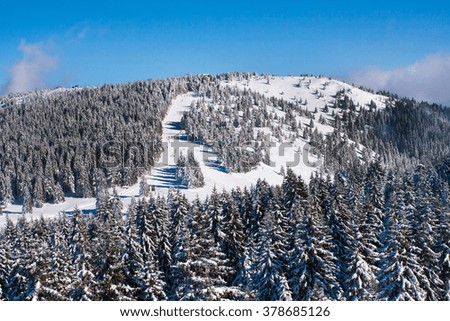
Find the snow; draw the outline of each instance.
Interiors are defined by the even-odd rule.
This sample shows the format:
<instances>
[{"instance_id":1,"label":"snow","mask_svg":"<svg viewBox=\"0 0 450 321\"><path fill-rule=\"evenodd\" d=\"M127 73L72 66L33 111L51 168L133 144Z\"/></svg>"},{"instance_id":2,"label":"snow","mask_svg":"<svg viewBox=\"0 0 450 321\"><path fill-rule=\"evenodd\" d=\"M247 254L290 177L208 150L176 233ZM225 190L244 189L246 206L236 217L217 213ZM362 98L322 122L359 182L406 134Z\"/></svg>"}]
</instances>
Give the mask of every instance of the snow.
<instances>
[{"instance_id":1,"label":"snow","mask_svg":"<svg viewBox=\"0 0 450 321\"><path fill-rule=\"evenodd\" d=\"M164 144L164 151L157 165L150 172L145 175L146 181L156 189L155 193L165 195L169 192L170 188L180 188L189 200L197 198L204 199L215 188L220 191L234 188L255 185L258 179L265 179L271 184L282 184L283 177L280 172L281 166L285 168L290 167L308 183L311 174L321 167L321 160L316 158L310 151L307 142L300 138L294 139L290 142L280 142L273 139L270 151L272 165L267 165L262 163L252 171L245 173L230 173L222 165L217 162L217 154L208 147L186 141L185 133L180 129L180 121L184 112L189 110L191 103L199 99L192 93L188 93L179 96L174 100L163 122L163 129L162 140ZM268 97L275 97L293 102L301 100L304 105L309 111L320 110L315 114L314 127L324 134L333 131L333 127L317 122L321 114L330 120L330 116L320 111L326 104L332 104L337 91L342 90L357 104L363 109L372 101L380 108L384 108L386 97L374 94L361 90L343 82L322 77L296 76L279 77L269 76L269 85L266 76L254 76L249 80L222 82L221 85L256 91ZM187 154L188 149L192 149L205 178L205 187L186 190L175 177L177 157L181 151ZM70 214L77 207L86 214L95 211L95 198L75 198L67 197L65 202L60 204L46 204L41 208L33 208L33 214L26 214L27 218L54 217L63 212ZM124 212L128 207L132 197L139 197L139 183L127 188L116 188L124 204ZM7 215L15 222L21 215L21 205L10 205L3 210L4 214L0 216L0 227L5 224ZM301 122L308 126L310 119L298 116L296 120ZM282 117L285 113L273 107L273 112ZM259 128L254 131L261 130L266 134L270 134L270 128Z\"/></svg>"},{"instance_id":2,"label":"snow","mask_svg":"<svg viewBox=\"0 0 450 321\"><path fill-rule=\"evenodd\" d=\"M177 97L173 103L164 121L163 128L163 138L165 150L159 162L158 166L153 169L151 175L147 175L147 182L156 187L156 194L167 194L170 188L181 188L188 199L193 200L198 196L203 199L212 192L215 186L219 191L223 189L229 190L238 186L242 187L254 185L259 178L264 178L268 181L275 184L280 184L283 178L279 173L279 168L275 168L262 164L254 170L247 173L228 173L224 167L217 163L217 154L207 147L195 143L187 142L183 131L179 129L179 124L182 114L190 108L191 103L197 99L192 93ZM199 163L205 179L205 186L201 188L189 189L185 189L175 177L176 161L180 151L186 154L189 149L193 150L195 158ZM288 159L291 156L293 161L294 156L287 154L288 155L279 157Z\"/></svg>"},{"instance_id":3,"label":"snow","mask_svg":"<svg viewBox=\"0 0 450 321\"><path fill-rule=\"evenodd\" d=\"M258 92L268 97L274 97L292 102L296 100L307 100L307 107L309 111L314 111L315 108L323 108L325 104L332 102L337 91L342 90L356 103L363 107L368 106L372 100L377 106L377 108L384 108L386 97L381 95L377 95L360 89L340 81L324 77L302 76L287 76L283 77L269 76L269 84L267 84L267 76L254 76L249 80L222 82L222 86L228 86L235 87L242 90L247 89ZM318 93L324 96L319 98ZM297 87L300 82L301 87Z\"/></svg>"}]
</instances>

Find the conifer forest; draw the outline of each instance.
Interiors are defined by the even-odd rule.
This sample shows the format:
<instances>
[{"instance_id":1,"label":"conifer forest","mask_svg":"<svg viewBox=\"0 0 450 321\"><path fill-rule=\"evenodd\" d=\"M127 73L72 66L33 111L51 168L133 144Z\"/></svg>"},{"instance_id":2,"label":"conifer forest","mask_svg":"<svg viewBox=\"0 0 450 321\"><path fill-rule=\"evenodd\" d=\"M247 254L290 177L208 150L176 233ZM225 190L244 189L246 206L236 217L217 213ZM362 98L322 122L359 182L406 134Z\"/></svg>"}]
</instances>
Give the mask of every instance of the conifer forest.
<instances>
[{"instance_id":1,"label":"conifer forest","mask_svg":"<svg viewBox=\"0 0 450 321\"><path fill-rule=\"evenodd\" d=\"M96 87L45 90L0 97L0 219L0 300L10 301L45 300L128 300L151 301L224 300L293 301L330 300L407 300L450 301L450 108L342 83L326 77L303 75L283 78L252 73L228 73L217 75L195 75ZM181 152L163 175L155 176L166 151L166 128L181 133L178 140L187 146L206 146L214 161L200 159L198 151ZM176 98L190 99L175 123L166 120ZM284 154L272 151L287 142L300 162L290 165ZM73 208L45 216L51 207L72 202ZM95 208L89 209L75 205L87 199L95 200ZM151 176L162 181L160 185L148 182ZM135 195L120 194L135 187ZM132 142L131 148L123 149L123 141ZM306 156L315 161L313 165L305 161ZM238 183L252 178L252 184ZM216 177L228 177L222 183Z\"/></svg>"}]
</instances>

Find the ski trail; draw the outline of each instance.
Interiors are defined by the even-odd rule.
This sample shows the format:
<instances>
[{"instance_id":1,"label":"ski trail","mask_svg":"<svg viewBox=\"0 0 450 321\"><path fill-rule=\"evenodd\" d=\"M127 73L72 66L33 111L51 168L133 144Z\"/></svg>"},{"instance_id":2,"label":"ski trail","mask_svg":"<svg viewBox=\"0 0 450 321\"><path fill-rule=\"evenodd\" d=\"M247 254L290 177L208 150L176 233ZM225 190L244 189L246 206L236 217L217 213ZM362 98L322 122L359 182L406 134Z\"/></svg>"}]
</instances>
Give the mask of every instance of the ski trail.
<instances>
[{"instance_id":1,"label":"ski trail","mask_svg":"<svg viewBox=\"0 0 450 321\"><path fill-rule=\"evenodd\" d=\"M174 99L166 116L163 121L163 127L162 140L164 149L162 155L148 177L147 175L147 183L155 187L157 193L165 193L168 188L184 188L176 178L175 176L176 170L176 163L180 152L186 153L188 149L192 148L195 150L200 148L201 146L187 141L184 135L184 131L181 130L180 124L183 113L189 110L191 103L197 99L192 93L191 93L181 95Z\"/></svg>"}]
</instances>

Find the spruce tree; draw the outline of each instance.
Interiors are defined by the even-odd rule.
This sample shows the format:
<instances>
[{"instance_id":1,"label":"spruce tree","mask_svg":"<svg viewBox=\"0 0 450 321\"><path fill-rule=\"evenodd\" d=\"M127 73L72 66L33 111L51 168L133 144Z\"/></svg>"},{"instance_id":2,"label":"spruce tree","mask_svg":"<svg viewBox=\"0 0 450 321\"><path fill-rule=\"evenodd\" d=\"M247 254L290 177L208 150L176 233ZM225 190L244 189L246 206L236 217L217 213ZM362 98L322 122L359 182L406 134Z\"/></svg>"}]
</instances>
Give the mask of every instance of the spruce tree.
<instances>
[{"instance_id":1,"label":"spruce tree","mask_svg":"<svg viewBox=\"0 0 450 321\"><path fill-rule=\"evenodd\" d=\"M277 232L275 227L277 223L273 221L273 213L269 212L264 217L258 233L259 234L255 258L252 269L252 291L254 292L256 300L265 301L283 301L292 300L291 290L283 270L283 261L279 251L279 241Z\"/></svg>"},{"instance_id":2,"label":"spruce tree","mask_svg":"<svg viewBox=\"0 0 450 321\"><path fill-rule=\"evenodd\" d=\"M74 276L68 290L68 295L70 300L79 301L90 301L96 299L95 292L96 281L92 264L92 255L89 244L88 235L88 228L87 223L80 210L75 209L72 216L69 244L69 253L71 258L71 262L74 270Z\"/></svg>"},{"instance_id":3,"label":"spruce tree","mask_svg":"<svg viewBox=\"0 0 450 321\"><path fill-rule=\"evenodd\" d=\"M290 257L289 281L291 285L293 300L309 301L310 300L327 300L332 299L336 300L341 298L341 290L336 278L335 271L336 260L332 253L328 248L331 243L330 236L323 233L323 226L317 212L307 207L302 209L303 212L301 221L295 235L295 246Z\"/></svg>"},{"instance_id":4,"label":"spruce tree","mask_svg":"<svg viewBox=\"0 0 450 321\"><path fill-rule=\"evenodd\" d=\"M406 220L404 216L404 204L401 194L397 194L396 198L389 210L385 212L384 216L383 229L380 240L382 245L380 248L380 268L377 275L379 285L378 294L380 300L393 300L398 301L409 300L423 300L425 297L425 291L421 288L420 281L420 276L423 272L415 254L411 249L411 245L408 241L408 236L411 232L411 228Z\"/></svg>"}]
</instances>

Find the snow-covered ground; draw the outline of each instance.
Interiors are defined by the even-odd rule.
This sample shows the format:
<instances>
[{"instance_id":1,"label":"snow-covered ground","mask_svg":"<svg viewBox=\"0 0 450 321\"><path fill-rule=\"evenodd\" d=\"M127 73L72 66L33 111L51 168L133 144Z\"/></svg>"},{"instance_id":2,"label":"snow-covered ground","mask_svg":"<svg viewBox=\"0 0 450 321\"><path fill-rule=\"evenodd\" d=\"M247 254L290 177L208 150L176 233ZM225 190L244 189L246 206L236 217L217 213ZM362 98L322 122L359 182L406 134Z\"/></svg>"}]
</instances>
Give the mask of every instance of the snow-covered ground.
<instances>
[{"instance_id":1,"label":"snow-covered ground","mask_svg":"<svg viewBox=\"0 0 450 321\"><path fill-rule=\"evenodd\" d=\"M259 178L264 178L271 183L278 184L282 182L282 176L279 171L280 167L266 165L262 164L254 170L247 173L228 173L226 169L222 165L217 162L217 154L206 146L186 141L185 133L180 128L180 121L183 113L189 110L191 103L196 100L192 93L177 97L174 101L167 115L164 120L163 131L164 152L158 164L147 177L148 184L155 186L156 194L167 194L170 188L181 188L189 200L195 199L198 196L204 198L216 187L219 191L223 189L229 190L238 186L250 186L256 183ZM201 188L187 189L176 179L175 175L177 158L182 152L186 155L188 150L192 150L196 159L199 163L205 180L205 186ZM279 156L274 147L272 156L274 164L281 164L281 161L290 159L294 161L294 151L292 147L286 149L286 155ZM313 170L306 174L310 175Z\"/></svg>"},{"instance_id":2,"label":"snow-covered ground","mask_svg":"<svg viewBox=\"0 0 450 321\"><path fill-rule=\"evenodd\" d=\"M222 86L229 86L238 88L243 90L248 89L258 92L268 97L274 97L292 102L298 100L307 101L306 106L311 112L316 108L323 108L325 104L329 103L335 100L334 96L337 91L342 90L357 104L363 107L367 106L372 101L376 104L378 108L384 108L386 97L381 95L373 94L350 85L341 81L324 77L304 76L255 76L248 80L239 81L235 80L227 82L227 81L222 82ZM269 84L266 80L269 79Z\"/></svg>"},{"instance_id":3,"label":"snow-covered ground","mask_svg":"<svg viewBox=\"0 0 450 321\"><path fill-rule=\"evenodd\" d=\"M155 187L157 194L167 195L170 188L181 188L189 200L197 197L204 198L216 187L219 191L223 189L228 190L237 187L249 186L256 183L258 179L265 179L272 184L281 184L283 177L280 172L281 167L290 167L307 182L314 171L321 166L321 160L314 157L308 150L307 142L301 139L296 139L290 142L274 142L270 150L272 165L267 165L262 163L255 169L247 173L228 173L226 169L217 162L217 155L207 147L187 141L185 134L180 128L180 121L184 112L189 110L191 103L197 99L192 92L179 96L174 100L163 122L163 131L162 140L164 144L164 153L152 172L146 173L145 178L149 184ZM310 111L321 110L325 105L334 103L336 91L343 90L357 104L363 109L372 101L380 108L384 108L386 97L369 93L342 82L323 77L309 77L297 76L279 77L269 76L269 82L264 76L256 76L248 80L223 82L221 85L256 91L268 97L272 96L292 102L301 101L303 106ZM193 149L195 157L200 164L205 180L205 187L187 190L175 177L177 157L181 151L186 154L188 149ZM65 202L60 204L46 204L41 208L33 208L33 214L28 214L27 217L53 217L62 212L71 213L76 206L85 213L94 211L95 205L95 198L71 198L67 197ZM139 183L127 188L117 188L117 192L121 197L126 211L132 197L139 197ZM6 222L6 213L15 222L21 215L21 205L11 205L4 209L4 215L0 215L0 226ZM319 116L330 117L320 111L315 114L315 126L320 132L327 133L332 131L333 127L318 123ZM298 116L299 121L307 123L309 119ZM283 113L280 109L273 112Z\"/></svg>"}]
</instances>

